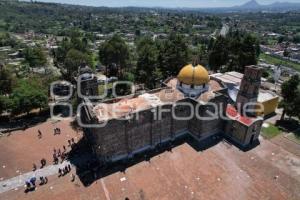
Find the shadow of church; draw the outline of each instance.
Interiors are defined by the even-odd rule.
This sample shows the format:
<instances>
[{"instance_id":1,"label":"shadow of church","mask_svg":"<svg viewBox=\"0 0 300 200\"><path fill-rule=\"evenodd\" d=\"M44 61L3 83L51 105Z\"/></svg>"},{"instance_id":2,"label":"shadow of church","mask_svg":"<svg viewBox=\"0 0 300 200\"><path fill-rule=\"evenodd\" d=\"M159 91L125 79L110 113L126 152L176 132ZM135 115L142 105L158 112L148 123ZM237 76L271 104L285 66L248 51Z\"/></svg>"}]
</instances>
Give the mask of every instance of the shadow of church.
<instances>
[{"instance_id":1,"label":"shadow of church","mask_svg":"<svg viewBox=\"0 0 300 200\"><path fill-rule=\"evenodd\" d=\"M222 136L221 134L212 136L199 142L192 137L188 134L186 134L173 141L166 142L156 146L155 148L147 150L143 152L136 154L132 157L114 162L108 163L100 163L97 158L88 142L84 137L78 143L74 145L68 157L69 161L76 167L76 173L81 181L85 187L87 187L96 181L102 178L118 172L126 173L127 169L139 163L144 162L151 162L151 159L167 151L171 152L176 147L181 145L186 144L190 145L195 151L200 152L204 151L222 142L227 142L227 139ZM248 151L254 148L259 145L259 141L255 141L252 145L246 148L242 148L233 142L231 141L227 144L237 146L241 151Z\"/></svg>"}]
</instances>

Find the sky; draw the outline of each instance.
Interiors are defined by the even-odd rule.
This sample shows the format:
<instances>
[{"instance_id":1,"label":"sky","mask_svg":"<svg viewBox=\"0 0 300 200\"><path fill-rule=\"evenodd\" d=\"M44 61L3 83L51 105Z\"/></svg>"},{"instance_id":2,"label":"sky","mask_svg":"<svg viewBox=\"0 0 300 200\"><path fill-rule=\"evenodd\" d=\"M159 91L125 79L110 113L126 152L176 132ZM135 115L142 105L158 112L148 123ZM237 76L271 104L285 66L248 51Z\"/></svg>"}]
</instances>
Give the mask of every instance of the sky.
<instances>
[{"instance_id":1,"label":"sky","mask_svg":"<svg viewBox=\"0 0 300 200\"><path fill-rule=\"evenodd\" d=\"M42 2L51 2L62 3L82 5L95 6L121 7L127 6L148 7L173 7L171 8L178 7L196 8L217 7L228 7L238 5L240 5L250 0L36 0ZM279 0L257 0L258 3L263 4L270 4L275 2ZM292 2L296 2L300 3L300 0L280 0L283 1ZM26 0L24 1L30 1Z\"/></svg>"}]
</instances>

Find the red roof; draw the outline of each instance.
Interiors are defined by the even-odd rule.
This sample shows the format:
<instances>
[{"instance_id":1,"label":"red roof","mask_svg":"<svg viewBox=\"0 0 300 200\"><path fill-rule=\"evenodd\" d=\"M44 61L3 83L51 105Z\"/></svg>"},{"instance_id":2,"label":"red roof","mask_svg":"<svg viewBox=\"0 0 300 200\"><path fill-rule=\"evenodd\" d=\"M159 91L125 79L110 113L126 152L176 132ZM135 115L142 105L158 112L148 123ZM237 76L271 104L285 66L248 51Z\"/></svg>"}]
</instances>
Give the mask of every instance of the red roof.
<instances>
[{"instance_id":1,"label":"red roof","mask_svg":"<svg viewBox=\"0 0 300 200\"><path fill-rule=\"evenodd\" d=\"M249 126L250 125L254 122L253 121L252 119L248 117L240 116L239 119L239 121Z\"/></svg>"},{"instance_id":2,"label":"red roof","mask_svg":"<svg viewBox=\"0 0 300 200\"><path fill-rule=\"evenodd\" d=\"M242 116L233 105L228 104L226 109L226 113L228 117L233 118L237 121L238 121L248 126L250 126L255 120L255 118L245 117L247 116Z\"/></svg>"},{"instance_id":3,"label":"red roof","mask_svg":"<svg viewBox=\"0 0 300 200\"><path fill-rule=\"evenodd\" d=\"M229 115L231 117L235 117L239 114L238 113L234 106L230 105L228 105L226 111L227 115Z\"/></svg>"}]
</instances>

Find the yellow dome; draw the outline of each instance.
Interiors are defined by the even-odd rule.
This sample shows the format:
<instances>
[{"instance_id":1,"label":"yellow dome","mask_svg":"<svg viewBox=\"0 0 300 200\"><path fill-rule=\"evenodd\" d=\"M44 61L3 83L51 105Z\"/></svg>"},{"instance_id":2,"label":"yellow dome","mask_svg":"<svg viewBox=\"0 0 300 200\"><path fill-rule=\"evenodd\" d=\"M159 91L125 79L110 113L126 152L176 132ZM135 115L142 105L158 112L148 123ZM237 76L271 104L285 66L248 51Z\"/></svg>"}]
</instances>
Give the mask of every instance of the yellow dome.
<instances>
[{"instance_id":1,"label":"yellow dome","mask_svg":"<svg viewBox=\"0 0 300 200\"><path fill-rule=\"evenodd\" d=\"M179 81L185 84L190 85L200 85L207 84L209 81L210 80L208 72L203 66L200 65L194 66L190 64L182 68L177 77Z\"/></svg>"}]
</instances>

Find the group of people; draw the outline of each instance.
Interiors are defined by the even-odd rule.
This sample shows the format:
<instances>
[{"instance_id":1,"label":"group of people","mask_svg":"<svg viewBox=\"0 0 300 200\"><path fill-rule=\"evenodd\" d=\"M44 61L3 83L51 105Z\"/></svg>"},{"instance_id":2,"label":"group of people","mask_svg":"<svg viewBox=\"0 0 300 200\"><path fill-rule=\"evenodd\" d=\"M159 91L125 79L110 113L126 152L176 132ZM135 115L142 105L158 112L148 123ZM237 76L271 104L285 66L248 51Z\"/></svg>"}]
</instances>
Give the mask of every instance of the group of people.
<instances>
[{"instance_id":1,"label":"group of people","mask_svg":"<svg viewBox=\"0 0 300 200\"><path fill-rule=\"evenodd\" d=\"M71 148L75 145L75 141L74 138L70 138L72 139L68 140L68 146L72 147Z\"/></svg>"},{"instance_id":2,"label":"group of people","mask_svg":"<svg viewBox=\"0 0 300 200\"><path fill-rule=\"evenodd\" d=\"M66 159L67 155L67 150L66 146L63 145L63 149L61 152L61 149L53 149L53 162L54 164L58 164L59 162L59 158L61 159L61 163ZM26 181L25 184L26 184L26 188L25 192L34 191L36 187L36 177L32 177L31 179ZM69 164L64 167L61 169L60 167L58 171L59 175L58 177L64 176L70 172L71 172L71 165ZM48 178L46 177L40 176L39 178L40 182L39 185L43 185L48 183ZM74 147L75 143L75 142L74 138L70 138L72 139L68 140L68 146L72 148ZM57 127L55 128L54 129L54 135L58 135L61 134L61 129ZM41 163L41 167L39 168L43 168L45 165L46 167L46 159L44 158L42 158L40 162ZM43 136L41 130L38 130L38 137L40 140ZM37 170L37 166L34 162L33 167L33 171L35 171ZM72 177L71 182L75 181L75 175L73 174L70 176Z\"/></svg>"},{"instance_id":3,"label":"group of people","mask_svg":"<svg viewBox=\"0 0 300 200\"><path fill-rule=\"evenodd\" d=\"M57 127L57 128L54 129L54 135L58 134L59 136L61 133L61 129Z\"/></svg>"},{"instance_id":4,"label":"group of people","mask_svg":"<svg viewBox=\"0 0 300 200\"><path fill-rule=\"evenodd\" d=\"M41 163L41 167L39 168L44 168L42 167L46 166L47 161L46 160L45 158L42 158L40 162ZM35 163L33 163L33 171L36 171L37 169L37 167Z\"/></svg>"},{"instance_id":5,"label":"group of people","mask_svg":"<svg viewBox=\"0 0 300 200\"><path fill-rule=\"evenodd\" d=\"M67 165L63 168L61 168L63 169L59 168L58 173L59 174L58 177L64 176L64 175L68 174L71 170L71 165L69 164Z\"/></svg>"},{"instance_id":6,"label":"group of people","mask_svg":"<svg viewBox=\"0 0 300 200\"><path fill-rule=\"evenodd\" d=\"M61 163L66 159L67 155L67 150L65 146L63 146L63 150L62 153L60 149L56 150L54 147L53 154L53 162L54 164L58 164L59 162L59 158L61 159Z\"/></svg>"},{"instance_id":7,"label":"group of people","mask_svg":"<svg viewBox=\"0 0 300 200\"><path fill-rule=\"evenodd\" d=\"M25 181L26 186L25 193L32 191L34 191L36 187L36 177L33 177L29 179L30 180ZM45 178L44 176L40 176L40 181L39 185L43 185L48 183L48 179L45 175Z\"/></svg>"}]
</instances>

